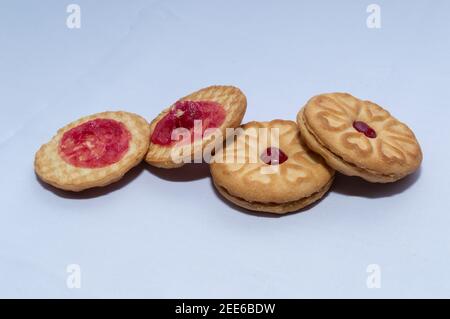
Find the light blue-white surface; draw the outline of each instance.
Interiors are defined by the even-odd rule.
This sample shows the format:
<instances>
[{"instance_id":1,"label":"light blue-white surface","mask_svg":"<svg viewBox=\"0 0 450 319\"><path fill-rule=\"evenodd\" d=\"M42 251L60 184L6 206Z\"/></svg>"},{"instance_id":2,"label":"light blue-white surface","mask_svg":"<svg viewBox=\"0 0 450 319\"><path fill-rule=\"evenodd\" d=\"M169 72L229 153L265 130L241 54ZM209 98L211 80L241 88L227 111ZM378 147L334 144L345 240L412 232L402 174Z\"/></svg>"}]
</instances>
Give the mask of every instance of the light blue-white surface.
<instances>
[{"instance_id":1,"label":"light blue-white surface","mask_svg":"<svg viewBox=\"0 0 450 319\"><path fill-rule=\"evenodd\" d=\"M0 200L0 297L312 297L450 297L450 178L449 168L450 107L450 1L182 1L22 1L0 0ZM372 185L356 179L339 176L329 196L307 211L278 218L256 216L231 207L214 192L206 166L164 172L141 165L120 182L104 191L92 191L80 196L54 192L37 181L33 169L34 152L60 128L77 117L106 110L127 110L151 119L178 98L210 84L231 84L240 87L247 95L248 109L244 120L294 119L299 108L314 94L333 91L346 91L384 106L414 130L425 154L421 172L394 185ZM81 5L81 29L66 28L66 6L72 2ZM366 6L375 2L381 6L381 29L368 29ZM378 264L381 270L381 289L367 289L367 268L369 264ZM69 289L66 285L68 264L81 266L81 289Z\"/></svg>"}]
</instances>

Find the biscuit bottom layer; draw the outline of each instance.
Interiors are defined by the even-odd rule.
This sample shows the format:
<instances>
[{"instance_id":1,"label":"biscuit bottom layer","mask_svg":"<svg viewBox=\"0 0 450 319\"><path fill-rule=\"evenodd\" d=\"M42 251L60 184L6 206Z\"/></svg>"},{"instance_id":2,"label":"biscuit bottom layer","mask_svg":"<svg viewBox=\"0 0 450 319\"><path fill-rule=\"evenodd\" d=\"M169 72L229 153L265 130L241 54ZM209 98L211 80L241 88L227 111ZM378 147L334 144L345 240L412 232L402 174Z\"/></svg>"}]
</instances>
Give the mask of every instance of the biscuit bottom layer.
<instances>
[{"instance_id":1,"label":"biscuit bottom layer","mask_svg":"<svg viewBox=\"0 0 450 319\"><path fill-rule=\"evenodd\" d=\"M235 196L230 194L224 187L218 185L214 182L215 187L216 187L220 194L228 200L241 207L245 208L249 210L263 212L279 214L283 214L296 211L309 205L313 203L322 198L324 194L328 191L332 184L334 177L332 177L325 186L324 186L318 191L314 193L307 197L302 198L298 200L282 203L266 202L248 201L240 197Z\"/></svg>"},{"instance_id":2,"label":"biscuit bottom layer","mask_svg":"<svg viewBox=\"0 0 450 319\"><path fill-rule=\"evenodd\" d=\"M315 150L312 145L308 145L316 152L322 155L328 162L333 161L334 163L338 163L342 166L345 166L345 170L335 165L330 165L335 169L346 175L355 176L359 176L369 181L374 182L381 182L379 183L392 182L397 180L402 177L391 174L381 174L369 169L365 169L345 160L340 156L334 153L314 134L309 125L302 112L300 117L302 124L308 134L308 138L303 138L307 143L309 139L313 139L316 144Z\"/></svg>"}]
</instances>

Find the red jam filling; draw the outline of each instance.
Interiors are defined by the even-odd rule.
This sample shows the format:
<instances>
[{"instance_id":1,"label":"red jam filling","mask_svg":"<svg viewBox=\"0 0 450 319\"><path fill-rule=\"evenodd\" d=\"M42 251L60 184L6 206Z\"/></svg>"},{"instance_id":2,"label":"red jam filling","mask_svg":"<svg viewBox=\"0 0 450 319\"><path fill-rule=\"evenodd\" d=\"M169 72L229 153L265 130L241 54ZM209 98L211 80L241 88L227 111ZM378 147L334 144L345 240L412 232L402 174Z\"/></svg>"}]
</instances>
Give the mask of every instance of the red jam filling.
<instances>
[{"instance_id":1,"label":"red jam filling","mask_svg":"<svg viewBox=\"0 0 450 319\"><path fill-rule=\"evenodd\" d=\"M225 119L226 115L224 108L218 103L210 101L178 101L172 108L157 124L151 137L151 142L158 145L167 146L172 144L172 132L178 128L185 128L191 131L192 140L193 140L193 136L192 132L194 128L194 121L200 120L202 125L202 136L206 129L219 127Z\"/></svg>"},{"instance_id":2,"label":"red jam filling","mask_svg":"<svg viewBox=\"0 0 450 319\"><path fill-rule=\"evenodd\" d=\"M354 121L353 123L353 127L359 132L364 134L366 137L371 138L376 138L377 135L374 129L364 122L360 121Z\"/></svg>"},{"instance_id":3,"label":"red jam filling","mask_svg":"<svg viewBox=\"0 0 450 319\"><path fill-rule=\"evenodd\" d=\"M274 147L269 147L262 153L260 157L262 161L266 164L271 165L279 165L285 162L288 158L288 157L283 151L278 148Z\"/></svg>"},{"instance_id":4,"label":"red jam filling","mask_svg":"<svg viewBox=\"0 0 450 319\"><path fill-rule=\"evenodd\" d=\"M64 133L59 145L59 153L63 160L76 167L83 168L101 168L119 162L129 149L129 143L131 139L131 134L121 122L109 119L96 119L87 122L75 127Z\"/></svg>"}]
</instances>

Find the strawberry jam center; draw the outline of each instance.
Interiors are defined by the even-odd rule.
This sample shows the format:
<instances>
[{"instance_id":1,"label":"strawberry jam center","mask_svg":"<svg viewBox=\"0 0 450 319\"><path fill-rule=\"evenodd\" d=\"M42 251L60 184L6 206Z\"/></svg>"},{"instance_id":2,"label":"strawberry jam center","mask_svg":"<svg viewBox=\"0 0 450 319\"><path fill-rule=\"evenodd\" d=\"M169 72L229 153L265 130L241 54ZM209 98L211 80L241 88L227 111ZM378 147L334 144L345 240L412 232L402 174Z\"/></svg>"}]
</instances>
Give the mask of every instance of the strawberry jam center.
<instances>
[{"instance_id":1,"label":"strawberry jam center","mask_svg":"<svg viewBox=\"0 0 450 319\"><path fill-rule=\"evenodd\" d=\"M359 132L364 134L366 137L371 138L376 138L377 135L375 130L369 126L369 125L364 122L360 121L354 121L353 123L353 127Z\"/></svg>"},{"instance_id":2,"label":"strawberry jam center","mask_svg":"<svg viewBox=\"0 0 450 319\"><path fill-rule=\"evenodd\" d=\"M129 148L129 143L131 139L131 135L123 123L109 119L95 119L82 124L67 131L63 135L59 145L59 153L64 161L76 167L83 168L99 168L111 165L121 160Z\"/></svg>"},{"instance_id":3,"label":"strawberry jam center","mask_svg":"<svg viewBox=\"0 0 450 319\"><path fill-rule=\"evenodd\" d=\"M168 146L172 144L172 132L178 128L185 128L191 131L192 140L194 135L192 132L194 128L195 121L201 121L202 137L205 130L219 127L224 122L226 115L224 108L218 103L210 101L191 101L178 101L171 109L157 124L151 137L151 141L152 143L164 146Z\"/></svg>"},{"instance_id":4,"label":"strawberry jam center","mask_svg":"<svg viewBox=\"0 0 450 319\"><path fill-rule=\"evenodd\" d=\"M278 148L274 147L269 147L262 153L260 157L263 162L268 165L279 165L285 162L288 158L288 157L283 151Z\"/></svg>"}]
</instances>

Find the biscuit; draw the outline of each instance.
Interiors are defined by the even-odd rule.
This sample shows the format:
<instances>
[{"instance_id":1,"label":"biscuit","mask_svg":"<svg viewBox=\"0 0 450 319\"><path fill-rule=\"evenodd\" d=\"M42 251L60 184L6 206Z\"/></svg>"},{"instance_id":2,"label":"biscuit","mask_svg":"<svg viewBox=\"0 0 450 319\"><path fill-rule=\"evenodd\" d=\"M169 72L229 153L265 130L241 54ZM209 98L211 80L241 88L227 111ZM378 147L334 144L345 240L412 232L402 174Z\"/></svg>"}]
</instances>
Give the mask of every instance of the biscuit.
<instances>
[{"instance_id":1,"label":"biscuit","mask_svg":"<svg viewBox=\"0 0 450 319\"><path fill-rule=\"evenodd\" d=\"M274 120L269 122L251 122L241 126L242 131L228 139L223 149L217 152L210 165L210 169L214 184L218 191L223 197L237 205L250 210L264 212L280 214L296 211L320 199L328 190L333 182L334 170L327 166L321 157L309 150L301 139L296 123L292 121L280 120ZM278 129L278 143L274 143L277 139L273 129Z\"/></svg>"},{"instance_id":2,"label":"biscuit","mask_svg":"<svg viewBox=\"0 0 450 319\"><path fill-rule=\"evenodd\" d=\"M187 160L174 160L172 154L176 154L181 153L179 149L186 146L180 145L170 140L170 136L175 128L186 127L191 133L193 132L192 123L193 120L200 120L204 130L208 128L212 129L217 128L217 132L222 136L221 141L226 137L226 128L234 128L240 125L246 110L247 103L245 95L237 88L232 86L211 86L195 92L182 98L160 113L150 124L150 143L148 152L145 161L151 165L162 168L174 168L183 166L185 162L189 162L194 156L194 152L203 151L210 143L215 142L216 136L213 134L205 134L203 138L195 139L188 143L188 151L184 153Z\"/></svg>"},{"instance_id":3,"label":"biscuit","mask_svg":"<svg viewBox=\"0 0 450 319\"><path fill-rule=\"evenodd\" d=\"M297 115L297 121L302 137L310 148L322 156L331 167L346 175L353 176L358 176L368 181L381 183L394 182L417 170L422 160L422 152L419 144L412 130L406 125L395 118L387 111L378 105L369 101L364 101L345 93L331 93L316 96L310 99Z\"/></svg>"},{"instance_id":4,"label":"biscuit","mask_svg":"<svg viewBox=\"0 0 450 319\"><path fill-rule=\"evenodd\" d=\"M72 191L80 191L94 187L104 186L119 180L128 171L142 161L147 151L149 143L148 137L150 132L149 125L141 116L130 113L119 111L117 112L104 112L84 117L71 123L59 130L55 136L46 144L42 145L35 155L34 165L36 174L45 182L60 189Z\"/></svg>"}]
</instances>

